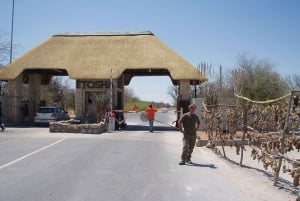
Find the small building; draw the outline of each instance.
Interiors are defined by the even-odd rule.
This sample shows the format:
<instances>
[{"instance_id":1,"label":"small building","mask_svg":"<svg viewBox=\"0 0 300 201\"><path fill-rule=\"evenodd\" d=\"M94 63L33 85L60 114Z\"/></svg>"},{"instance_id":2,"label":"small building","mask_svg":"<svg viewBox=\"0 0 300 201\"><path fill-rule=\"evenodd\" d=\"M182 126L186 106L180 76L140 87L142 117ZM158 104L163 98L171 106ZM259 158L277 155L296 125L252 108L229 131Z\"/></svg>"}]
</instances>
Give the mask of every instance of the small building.
<instances>
[{"instance_id":1,"label":"small building","mask_svg":"<svg viewBox=\"0 0 300 201\"><path fill-rule=\"evenodd\" d=\"M153 33L146 31L145 32L105 33L64 33L54 35L43 43L34 48L13 62L8 65L0 71L0 80L4 81L8 81L8 121L17 124L21 123L23 118L20 109L24 95L23 85L27 85L29 97L28 99L29 119L32 123L37 108L42 104L47 104L41 97L41 86L49 84L52 76L68 76L76 81L75 112L76 118L81 119L87 112L94 113L97 109L97 101L94 99L104 94L110 94L112 100L111 107L115 109L122 109L124 104L124 86L128 85L133 76L153 76L164 75L170 77L173 84L179 86L179 104L183 106L190 102L190 84L200 84L208 80L206 77L193 66L159 40Z\"/></svg>"}]
</instances>

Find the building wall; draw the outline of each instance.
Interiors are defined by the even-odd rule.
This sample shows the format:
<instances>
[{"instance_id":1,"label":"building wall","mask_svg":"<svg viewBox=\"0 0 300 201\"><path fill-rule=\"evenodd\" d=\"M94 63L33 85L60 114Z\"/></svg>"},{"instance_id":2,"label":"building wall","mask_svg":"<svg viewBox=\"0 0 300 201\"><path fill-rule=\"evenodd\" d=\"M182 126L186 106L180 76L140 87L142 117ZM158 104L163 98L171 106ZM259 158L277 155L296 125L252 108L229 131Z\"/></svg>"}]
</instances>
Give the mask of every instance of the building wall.
<instances>
[{"instance_id":1,"label":"building wall","mask_svg":"<svg viewBox=\"0 0 300 201\"><path fill-rule=\"evenodd\" d=\"M8 112L5 121L17 124L20 124L22 119L21 109L22 95L22 75L20 75L14 80L12 80L8 81Z\"/></svg>"},{"instance_id":2,"label":"building wall","mask_svg":"<svg viewBox=\"0 0 300 201\"><path fill-rule=\"evenodd\" d=\"M118 80L113 80L112 97L112 105L110 105L110 80L77 80L76 83L75 106L75 113L76 117L75 118L80 120L84 122L95 123L100 121L104 118L104 113L110 111L111 106L113 110L119 107L117 104L118 92ZM123 89L123 84L122 87ZM123 96L122 99L123 101Z\"/></svg>"}]
</instances>

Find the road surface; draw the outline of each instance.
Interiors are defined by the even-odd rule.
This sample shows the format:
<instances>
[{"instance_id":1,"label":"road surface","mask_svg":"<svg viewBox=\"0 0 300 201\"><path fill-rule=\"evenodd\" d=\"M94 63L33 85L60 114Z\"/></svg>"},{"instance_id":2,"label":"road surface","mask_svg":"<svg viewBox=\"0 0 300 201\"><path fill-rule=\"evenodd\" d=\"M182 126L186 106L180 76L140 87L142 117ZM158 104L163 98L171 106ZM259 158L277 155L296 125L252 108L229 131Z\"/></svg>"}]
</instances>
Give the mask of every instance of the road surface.
<instances>
[{"instance_id":1,"label":"road surface","mask_svg":"<svg viewBox=\"0 0 300 201\"><path fill-rule=\"evenodd\" d=\"M147 123L140 120L139 113L126 116L128 126L126 130L104 133L99 135L60 133L49 133L49 128L7 128L6 133L0 133L0 201L145 201L244 201L273 201L294 200L295 196L289 192L275 188L269 180L260 178L257 182L244 181L242 177L247 177L240 168L236 170L231 164L209 149L196 147L192 159L195 164L179 166L180 156L182 146L181 141L181 134L175 129L166 125L175 120L172 112L157 114L163 123L155 122L156 128L152 134L147 128Z\"/></svg>"}]
</instances>

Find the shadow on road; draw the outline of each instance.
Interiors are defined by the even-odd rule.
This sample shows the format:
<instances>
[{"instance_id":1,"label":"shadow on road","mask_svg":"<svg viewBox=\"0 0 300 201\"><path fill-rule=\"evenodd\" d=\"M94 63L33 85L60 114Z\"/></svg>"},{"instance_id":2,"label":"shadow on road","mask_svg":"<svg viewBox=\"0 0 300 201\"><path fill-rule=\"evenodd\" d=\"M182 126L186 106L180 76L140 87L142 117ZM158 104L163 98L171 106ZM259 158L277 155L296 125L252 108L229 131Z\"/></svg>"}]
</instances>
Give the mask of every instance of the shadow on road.
<instances>
[{"instance_id":1,"label":"shadow on road","mask_svg":"<svg viewBox=\"0 0 300 201\"><path fill-rule=\"evenodd\" d=\"M125 128L121 130L130 131L149 131L149 126L139 125L127 125L126 128ZM169 126L154 126L154 132L159 131L176 131L179 129Z\"/></svg>"},{"instance_id":2,"label":"shadow on road","mask_svg":"<svg viewBox=\"0 0 300 201\"><path fill-rule=\"evenodd\" d=\"M206 167L214 169L218 168L213 164L202 164L196 163L192 162L194 163L188 163L185 165L191 166L202 167Z\"/></svg>"}]
</instances>

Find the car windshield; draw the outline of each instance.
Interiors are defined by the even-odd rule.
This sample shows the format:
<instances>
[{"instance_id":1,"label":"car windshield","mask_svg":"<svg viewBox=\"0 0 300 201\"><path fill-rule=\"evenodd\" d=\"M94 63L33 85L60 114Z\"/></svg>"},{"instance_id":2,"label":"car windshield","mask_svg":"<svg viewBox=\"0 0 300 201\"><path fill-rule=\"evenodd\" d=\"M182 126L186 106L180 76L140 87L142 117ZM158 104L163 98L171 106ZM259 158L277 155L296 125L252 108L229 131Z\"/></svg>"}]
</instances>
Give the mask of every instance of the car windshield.
<instances>
[{"instance_id":1,"label":"car windshield","mask_svg":"<svg viewBox=\"0 0 300 201\"><path fill-rule=\"evenodd\" d=\"M58 108L60 107L56 108L56 112L58 113L62 113L62 111L63 113L62 108Z\"/></svg>"},{"instance_id":2,"label":"car windshield","mask_svg":"<svg viewBox=\"0 0 300 201\"><path fill-rule=\"evenodd\" d=\"M38 111L38 113L53 113L54 112L54 108L39 108Z\"/></svg>"}]
</instances>

